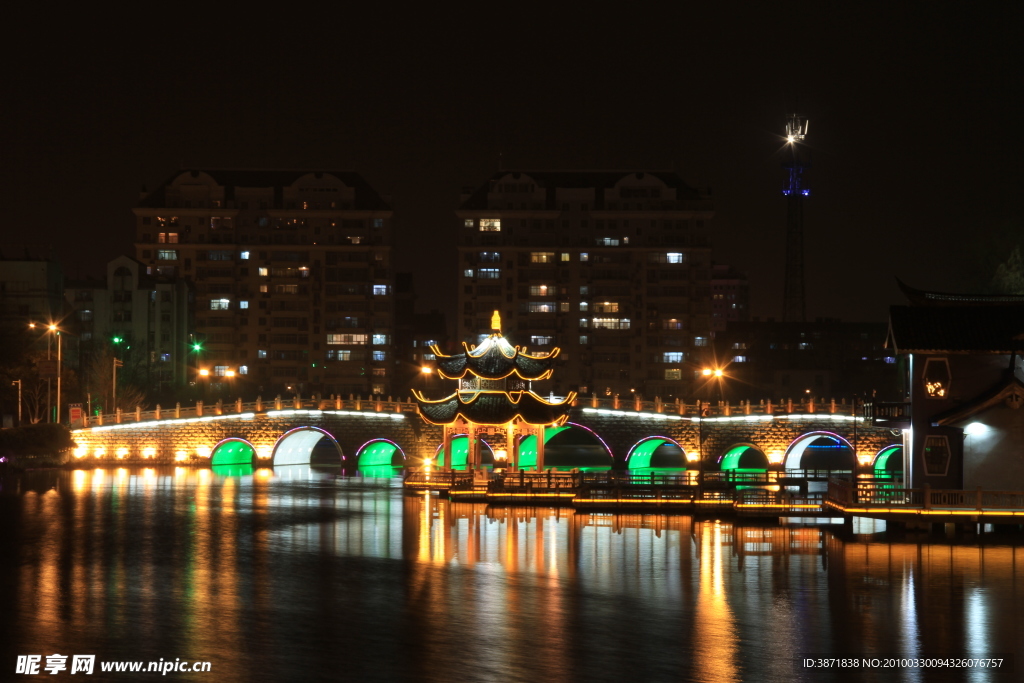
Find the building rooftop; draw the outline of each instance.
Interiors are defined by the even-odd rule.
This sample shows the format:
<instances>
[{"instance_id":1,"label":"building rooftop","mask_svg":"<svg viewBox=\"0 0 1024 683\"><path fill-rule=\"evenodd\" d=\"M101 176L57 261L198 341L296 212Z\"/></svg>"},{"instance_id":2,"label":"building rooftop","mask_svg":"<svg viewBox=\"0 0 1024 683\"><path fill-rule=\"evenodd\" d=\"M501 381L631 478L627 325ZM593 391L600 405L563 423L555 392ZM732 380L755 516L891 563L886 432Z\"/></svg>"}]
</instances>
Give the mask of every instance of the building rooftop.
<instances>
[{"instance_id":1,"label":"building rooftop","mask_svg":"<svg viewBox=\"0 0 1024 683\"><path fill-rule=\"evenodd\" d=\"M1024 350L1024 303L1010 303L995 307L990 303L979 305L958 304L948 306L891 306L887 346L898 353L929 352L1007 354Z\"/></svg>"},{"instance_id":2,"label":"building rooftop","mask_svg":"<svg viewBox=\"0 0 1024 683\"><path fill-rule=\"evenodd\" d=\"M609 171L551 171L507 170L497 172L470 194L460 208L466 210L485 210L489 208L487 200L497 182L510 175L514 178L525 176L532 180L541 188L546 190L545 204L548 209L557 209L555 189L580 188L611 189L632 174L637 180L650 176L655 177L668 187L676 190L676 201L694 201L711 199L706 192L702 192L687 185L677 173L672 171L639 171L631 170ZM601 211L604 207L604 192L597 192L594 198L594 209Z\"/></svg>"},{"instance_id":3,"label":"building rooftop","mask_svg":"<svg viewBox=\"0 0 1024 683\"><path fill-rule=\"evenodd\" d=\"M276 203L283 188L292 186L298 179L311 174L318 178L327 175L335 177L347 186L355 190L355 199L352 208L356 210L391 210L390 205L355 171L319 170L201 169L183 169L176 172L157 188L146 195L140 202L138 206L142 208L160 208L169 206L165 197L166 189L184 174L190 174L197 179L203 174L210 176L225 190L224 201L234 201L235 188L274 188Z\"/></svg>"}]
</instances>

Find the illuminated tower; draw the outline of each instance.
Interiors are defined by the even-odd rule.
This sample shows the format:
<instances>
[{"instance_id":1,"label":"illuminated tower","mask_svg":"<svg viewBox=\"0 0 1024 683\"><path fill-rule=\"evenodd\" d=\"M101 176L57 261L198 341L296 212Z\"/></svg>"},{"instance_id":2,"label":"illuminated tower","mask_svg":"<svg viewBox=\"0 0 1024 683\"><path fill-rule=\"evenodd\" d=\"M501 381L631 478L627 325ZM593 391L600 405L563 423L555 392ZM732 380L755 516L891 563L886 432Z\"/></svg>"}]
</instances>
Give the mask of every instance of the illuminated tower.
<instances>
[{"instance_id":1,"label":"illuminated tower","mask_svg":"<svg viewBox=\"0 0 1024 683\"><path fill-rule=\"evenodd\" d=\"M458 389L452 394L439 400L432 400L413 390L422 418L429 423L444 427L442 468L449 471L452 466L452 438L464 433L468 440L467 469L472 470L482 467L481 438L505 446L495 451L495 460L505 460L512 471L518 470L520 437L534 435L537 446L536 469L544 470L544 427L564 424L576 395L574 391L560 401L550 402L533 392L530 382L550 378L553 362L559 351L557 347L547 353L532 355L519 346L514 347L501 335L501 319L496 310L491 321L492 333L478 345L471 348L464 343L465 353L450 356L442 353L436 345L432 349L437 357L438 373L442 378L459 381Z\"/></svg>"},{"instance_id":2,"label":"illuminated tower","mask_svg":"<svg viewBox=\"0 0 1024 683\"><path fill-rule=\"evenodd\" d=\"M787 197L787 228L783 320L789 322L804 322L806 318L803 248L803 200L810 192L803 179L804 170L811 165L801 154L800 146L807 134L808 121L795 114L789 117L786 126L786 143L791 153L791 158L782 163L788 171L788 179L782 193Z\"/></svg>"}]
</instances>

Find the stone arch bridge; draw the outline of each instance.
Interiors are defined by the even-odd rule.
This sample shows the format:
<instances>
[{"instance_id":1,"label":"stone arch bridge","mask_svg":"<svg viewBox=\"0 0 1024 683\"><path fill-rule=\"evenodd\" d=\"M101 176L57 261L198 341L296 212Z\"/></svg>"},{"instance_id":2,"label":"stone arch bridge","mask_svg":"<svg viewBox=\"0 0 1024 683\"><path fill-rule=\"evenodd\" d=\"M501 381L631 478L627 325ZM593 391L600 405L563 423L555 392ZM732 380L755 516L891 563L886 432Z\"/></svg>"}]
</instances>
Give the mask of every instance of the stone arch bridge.
<instances>
[{"instance_id":1,"label":"stone arch bridge","mask_svg":"<svg viewBox=\"0 0 1024 683\"><path fill-rule=\"evenodd\" d=\"M413 401L294 399L286 403L241 403L128 413L90 419L89 425L73 431L73 460L84 465L131 464L254 464L262 467L310 463L315 448L346 465L416 465L435 457L442 439L441 428L423 422ZM606 464L618 468L653 467L659 452L679 461L671 464L697 468L703 443L703 467L711 469L742 466L782 469L806 468L807 447L831 448L848 459L827 469L871 469L903 445L900 431L872 425L869 419L854 416L852 404L820 403L688 405L638 401L624 406L616 399L591 399L578 401L570 413L568 430L550 430L548 450L565 431L574 443L589 443L589 450L606 454Z\"/></svg>"}]
</instances>

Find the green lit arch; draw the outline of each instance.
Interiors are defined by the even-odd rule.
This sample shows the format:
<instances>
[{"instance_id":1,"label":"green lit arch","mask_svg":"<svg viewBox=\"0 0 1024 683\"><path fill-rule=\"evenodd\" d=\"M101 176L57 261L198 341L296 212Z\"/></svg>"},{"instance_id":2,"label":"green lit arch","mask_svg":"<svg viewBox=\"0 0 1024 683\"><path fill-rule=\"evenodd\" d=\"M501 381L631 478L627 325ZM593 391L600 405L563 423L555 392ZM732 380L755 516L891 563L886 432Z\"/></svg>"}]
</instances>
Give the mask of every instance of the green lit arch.
<instances>
[{"instance_id":1,"label":"green lit arch","mask_svg":"<svg viewBox=\"0 0 1024 683\"><path fill-rule=\"evenodd\" d=\"M211 467L217 467L225 465L252 465L255 458L255 447L244 439L232 437L219 442L212 451L210 461Z\"/></svg>"},{"instance_id":2,"label":"green lit arch","mask_svg":"<svg viewBox=\"0 0 1024 683\"><path fill-rule=\"evenodd\" d=\"M873 471L876 476L885 476L903 472L903 449L902 445L894 444L883 449L876 455L873 467Z\"/></svg>"},{"instance_id":3,"label":"green lit arch","mask_svg":"<svg viewBox=\"0 0 1024 683\"><path fill-rule=\"evenodd\" d=\"M768 469L769 462L765 453L752 444L744 443L734 445L724 452L719 460L720 470L725 471L764 472Z\"/></svg>"},{"instance_id":4,"label":"green lit arch","mask_svg":"<svg viewBox=\"0 0 1024 683\"><path fill-rule=\"evenodd\" d=\"M356 456L359 469L371 467L402 467L406 461L406 456L402 448L395 442L385 439L375 439L366 443L358 450Z\"/></svg>"},{"instance_id":5,"label":"green lit arch","mask_svg":"<svg viewBox=\"0 0 1024 683\"><path fill-rule=\"evenodd\" d=\"M573 434L589 434L595 443L599 445L602 453L601 459L607 458L607 463L603 462L599 465L595 464L585 464L579 469L606 469L611 467L614 461L612 454L606 443L592 430L582 425L574 423L567 423L556 427L545 427L544 435L545 453L545 467L552 467L559 469L559 465L554 465L550 462L552 453L548 450L548 445L554 437L564 433ZM536 439L535 435L527 435L519 442L519 452L518 465L520 469L536 468L536 458L537 454ZM563 464L560 468L565 469L573 466L568 464Z\"/></svg>"},{"instance_id":6,"label":"green lit arch","mask_svg":"<svg viewBox=\"0 0 1024 683\"><path fill-rule=\"evenodd\" d=\"M463 470L467 469L469 445L468 436L464 434L455 436L451 438L452 464L451 469L456 470ZM482 464L493 464L493 452L489 444L484 440L480 438L481 446L481 456ZM443 444L440 444L437 449L434 461L437 467L445 467L445 457Z\"/></svg>"},{"instance_id":7,"label":"green lit arch","mask_svg":"<svg viewBox=\"0 0 1024 683\"><path fill-rule=\"evenodd\" d=\"M649 469L652 467L651 462L655 452L661 447L667 444L675 445L679 448L683 459L679 466L685 468L686 466L685 451L679 443L669 437L659 436L649 436L635 444L626 457L627 469Z\"/></svg>"}]
</instances>

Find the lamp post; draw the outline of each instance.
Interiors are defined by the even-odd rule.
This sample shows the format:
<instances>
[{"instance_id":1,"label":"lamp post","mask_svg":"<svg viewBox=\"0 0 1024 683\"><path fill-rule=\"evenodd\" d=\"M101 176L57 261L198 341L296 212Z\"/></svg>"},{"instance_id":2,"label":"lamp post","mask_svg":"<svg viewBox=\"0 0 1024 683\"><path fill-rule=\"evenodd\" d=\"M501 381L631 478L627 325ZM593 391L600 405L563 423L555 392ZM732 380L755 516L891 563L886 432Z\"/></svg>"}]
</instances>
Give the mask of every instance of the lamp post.
<instances>
[{"instance_id":1,"label":"lamp post","mask_svg":"<svg viewBox=\"0 0 1024 683\"><path fill-rule=\"evenodd\" d=\"M61 332L55 324L49 324L49 331L55 334L57 338L58 344L57 363L58 361L57 372L56 412L56 422L60 423L62 418L61 401L61 387L62 365L62 339Z\"/></svg>"}]
</instances>

